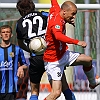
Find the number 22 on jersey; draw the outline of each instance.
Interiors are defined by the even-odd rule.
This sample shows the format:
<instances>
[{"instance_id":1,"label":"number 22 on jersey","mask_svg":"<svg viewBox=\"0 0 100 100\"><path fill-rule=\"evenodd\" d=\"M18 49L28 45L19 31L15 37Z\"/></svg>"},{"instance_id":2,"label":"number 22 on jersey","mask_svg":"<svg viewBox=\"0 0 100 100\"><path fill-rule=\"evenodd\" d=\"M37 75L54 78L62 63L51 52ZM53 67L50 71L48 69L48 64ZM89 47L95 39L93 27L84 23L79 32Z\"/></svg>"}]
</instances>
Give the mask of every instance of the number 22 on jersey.
<instances>
[{"instance_id":1,"label":"number 22 on jersey","mask_svg":"<svg viewBox=\"0 0 100 100\"><path fill-rule=\"evenodd\" d=\"M42 29L43 25L43 20L41 16L37 16L33 17L33 20L27 19L24 20L22 24L23 27L26 27L26 24L28 24L28 37L31 38L36 36L40 36L45 34L46 30L45 28L44 30ZM35 25L37 20L39 21L38 29L37 33L33 32L32 34L32 29L34 25Z\"/></svg>"}]
</instances>

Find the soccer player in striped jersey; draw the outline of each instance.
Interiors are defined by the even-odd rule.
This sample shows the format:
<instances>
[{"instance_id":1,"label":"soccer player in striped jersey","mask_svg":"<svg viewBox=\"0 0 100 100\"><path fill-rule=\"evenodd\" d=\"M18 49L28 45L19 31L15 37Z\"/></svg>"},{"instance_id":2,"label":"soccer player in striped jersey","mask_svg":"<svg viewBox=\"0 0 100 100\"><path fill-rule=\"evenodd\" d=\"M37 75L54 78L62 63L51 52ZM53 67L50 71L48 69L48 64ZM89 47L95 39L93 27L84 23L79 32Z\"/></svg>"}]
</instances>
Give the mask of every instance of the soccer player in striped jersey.
<instances>
[{"instance_id":1,"label":"soccer player in striped jersey","mask_svg":"<svg viewBox=\"0 0 100 100\"><path fill-rule=\"evenodd\" d=\"M65 35L65 24L68 23L74 25L74 22L77 11L77 7L76 6L73 2L69 1L65 1L61 6L61 9L60 7L57 1L58 0L51 0L51 5L52 5L50 9L50 14L49 14L47 30L45 35L45 39L47 43L47 48L45 52L44 53L45 68L49 79L52 79L52 92L44 99L47 100L56 100L61 94L62 87L61 87L63 83L61 81L63 73L64 67L67 66L72 66L83 65L83 68L84 72L88 79L89 80L90 88L93 89L98 85L100 84L100 78L96 79L95 79L93 66L92 65L92 59L91 57L84 54L81 54L73 51L69 51L68 48L67 44L73 44L81 46L84 48L87 46L86 42L71 38ZM68 100L70 100L69 98Z\"/></svg>"},{"instance_id":2,"label":"soccer player in striped jersey","mask_svg":"<svg viewBox=\"0 0 100 100\"><path fill-rule=\"evenodd\" d=\"M19 46L23 49L28 52L30 52L31 56L29 60L30 60L29 73L30 80L31 86L31 95L30 100L38 100L39 90L41 78L43 74L45 71L43 57L43 53L42 55L38 55L38 56L33 53L31 53L28 47L30 40L31 39L35 37L40 37L38 36L44 37L45 33L46 33L46 29L47 23L48 13L43 11L42 12L36 11L35 10L35 6L32 0L19 0L17 3L17 8L19 12L22 17L17 21L17 25L16 29L18 42ZM65 74L63 74L62 81L63 85L62 83L62 90L64 95L66 99L66 100L68 100L69 100L69 99L67 99L69 97L70 99L70 100L76 100L75 99L75 97L71 90L69 89L68 84L66 80ZM52 82L51 80L50 83Z\"/></svg>"},{"instance_id":3,"label":"soccer player in striped jersey","mask_svg":"<svg viewBox=\"0 0 100 100\"><path fill-rule=\"evenodd\" d=\"M16 92L18 92L17 87L17 83L18 77L20 78L24 77L24 69L28 68L27 67L26 61L22 50L19 46L13 45L15 44L10 43L10 40L13 35L12 34L12 28L8 25L4 25L0 27L0 35L1 39L0 50L0 100L15 100L16 96ZM22 64L21 65L18 69L18 63Z\"/></svg>"}]
</instances>

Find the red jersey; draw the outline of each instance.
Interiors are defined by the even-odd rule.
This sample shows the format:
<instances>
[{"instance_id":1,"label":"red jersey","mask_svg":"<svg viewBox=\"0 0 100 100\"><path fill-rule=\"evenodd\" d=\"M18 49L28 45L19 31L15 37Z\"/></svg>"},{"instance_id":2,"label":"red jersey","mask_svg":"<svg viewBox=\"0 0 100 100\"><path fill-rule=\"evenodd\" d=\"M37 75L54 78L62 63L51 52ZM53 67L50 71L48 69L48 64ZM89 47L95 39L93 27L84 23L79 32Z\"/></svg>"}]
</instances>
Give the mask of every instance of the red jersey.
<instances>
[{"instance_id":1,"label":"red jersey","mask_svg":"<svg viewBox=\"0 0 100 100\"><path fill-rule=\"evenodd\" d=\"M45 52L44 53L44 61L51 62L56 61L60 59L61 59L61 58L68 48L68 45L67 47L66 43L71 44L76 44L80 41L79 40L73 39L66 36L65 35L65 24L66 24L64 20L60 15L59 13L60 11L60 7L58 3L57 4L57 0L51 0L52 7L50 9L50 14L48 18L48 24L46 33L45 37L47 44L47 48Z\"/></svg>"}]
</instances>

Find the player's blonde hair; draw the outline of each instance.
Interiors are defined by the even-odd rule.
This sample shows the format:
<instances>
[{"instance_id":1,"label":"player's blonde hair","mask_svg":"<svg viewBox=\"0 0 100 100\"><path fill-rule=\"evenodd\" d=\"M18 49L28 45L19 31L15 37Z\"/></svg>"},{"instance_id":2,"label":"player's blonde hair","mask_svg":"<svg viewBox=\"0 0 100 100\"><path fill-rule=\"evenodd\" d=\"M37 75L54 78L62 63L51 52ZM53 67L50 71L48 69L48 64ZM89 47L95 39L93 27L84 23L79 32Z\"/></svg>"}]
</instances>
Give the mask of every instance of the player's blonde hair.
<instances>
[{"instance_id":1,"label":"player's blonde hair","mask_svg":"<svg viewBox=\"0 0 100 100\"><path fill-rule=\"evenodd\" d=\"M12 33L12 28L8 25L2 25L0 28L0 34L2 30L2 29L9 28L11 33Z\"/></svg>"}]
</instances>

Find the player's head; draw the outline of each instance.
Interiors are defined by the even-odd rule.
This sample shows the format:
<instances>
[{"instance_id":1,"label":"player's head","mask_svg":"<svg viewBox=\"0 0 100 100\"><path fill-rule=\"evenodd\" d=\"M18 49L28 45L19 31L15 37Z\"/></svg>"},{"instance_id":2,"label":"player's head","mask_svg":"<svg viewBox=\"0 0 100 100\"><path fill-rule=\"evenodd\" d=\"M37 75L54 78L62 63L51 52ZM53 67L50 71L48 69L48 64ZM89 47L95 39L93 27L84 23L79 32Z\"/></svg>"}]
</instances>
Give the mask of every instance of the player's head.
<instances>
[{"instance_id":1,"label":"player's head","mask_svg":"<svg viewBox=\"0 0 100 100\"><path fill-rule=\"evenodd\" d=\"M12 36L13 36L12 33L12 28L8 25L4 25L0 27L0 36L3 41L9 41Z\"/></svg>"},{"instance_id":2,"label":"player's head","mask_svg":"<svg viewBox=\"0 0 100 100\"><path fill-rule=\"evenodd\" d=\"M16 6L21 16L23 16L35 10L35 5L32 0L18 0L17 5Z\"/></svg>"},{"instance_id":3,"label":"player's head","mask_svg":"<svg viewBox=\"0 0 100 100\"><path fill-rule=\"evenodd\" d=\"M61 6L61 9L60 14L64 19L66 22L67 23L74 25L74 21L76 16L77 11L77 7L76 6L73 2L69 1L65 1Z\"/></svg>"}]
</instances>

